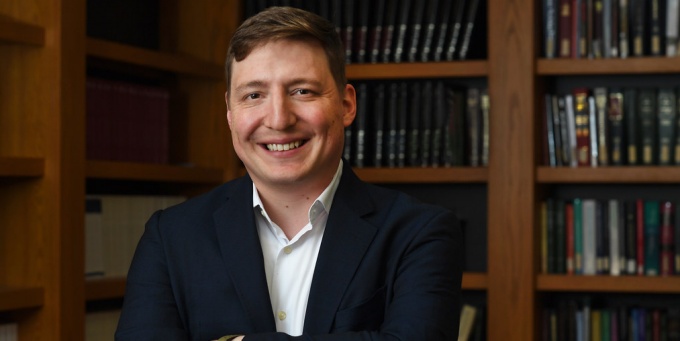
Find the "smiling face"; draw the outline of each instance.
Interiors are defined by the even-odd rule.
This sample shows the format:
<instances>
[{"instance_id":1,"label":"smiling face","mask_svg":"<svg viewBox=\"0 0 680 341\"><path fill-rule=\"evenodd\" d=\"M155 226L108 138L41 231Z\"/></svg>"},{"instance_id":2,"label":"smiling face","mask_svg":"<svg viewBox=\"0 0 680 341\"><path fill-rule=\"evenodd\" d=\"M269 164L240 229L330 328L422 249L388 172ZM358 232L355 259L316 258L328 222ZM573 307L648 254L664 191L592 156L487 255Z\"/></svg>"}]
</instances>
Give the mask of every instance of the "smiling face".
<instances>
[{"instance_id":1,"label":"smiling face","mask_svg":"<svg viewBox=\"0 0 680 341\"><path fill-rule=\"evenodd\" d=\"M235 150L258 187L266 186L271 189L310 188L320 192L329 184L337 168L342 152L344 137L344 128L350 125L355 116L356 101L354 87L346 84L341 94L332 76L323 50L319 44L308 41L283 39L269 42L256 48L244 59L233 63L230 92L225 95L227 103L227 115Z\"/></svg>"}]
</instances>

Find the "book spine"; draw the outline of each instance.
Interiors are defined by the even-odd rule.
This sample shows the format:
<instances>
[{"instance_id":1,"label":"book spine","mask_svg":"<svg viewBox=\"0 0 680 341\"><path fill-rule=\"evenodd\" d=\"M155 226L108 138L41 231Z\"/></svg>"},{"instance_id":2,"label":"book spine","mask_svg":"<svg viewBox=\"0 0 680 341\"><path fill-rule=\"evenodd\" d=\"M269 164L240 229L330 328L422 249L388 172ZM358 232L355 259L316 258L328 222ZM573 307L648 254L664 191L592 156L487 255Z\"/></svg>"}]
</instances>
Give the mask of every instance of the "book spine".
<instances>
[{"instance_id":1,"label":"book spine","mask_svg":"<svg viewBox=\"0 0 680 341\"><path fill-rule=\"evenodd\" d=\"M400 2L401 6L401 10L400 14L399 19L395 27L396 35L395 47L394 51L393 60L397 63L402 62L403 52L404 54L406 36L408 29L408 20L411 9L411 0L405 0Z\"/></svg>"},{"instance_id":2,"label":"book spine","mask_svg":"<svg viewBox=\"0 0 680 341\"><path fill-rule=\"evenodd\" d=\"M556 141L560 138L556 138L554 126L555 127L553 108L553 101L554 95L546 94L544 103L545 107L546 139L547 145L546 145L548 157L548 165L552 167L557 166L557 160Z\"/></svg>"},{"instance_id":3,"label":"book spine","mask_svg":"<svg viewBox=\"0 0 680 341\"><path fill-rule=\"evenodd\" d=\"M623 93L617 89L613 89L609 95L608 115L610 143L609 153L612 165L623 165L624 145L623 113Z\"/></svg>"},{"instance_id":4,"label":"book spine","mask_svg":"<svg viewBox=\"0 0 680 341\"><path fill-rule=\"evenodd\" d=\"M366 166L366 161L367 157L366 153L367 139L368 97L368 89L366 83L361 83L357 85L357 111L355 120L356 130L355 145L356 149L354 153L354 166L360 168Z\"/></svg>"},{"instance_id":5,"label":"book spine","mask_svg":"<svg viewBox=\"0 0 680 341\"><path fill-rule=\"evenodd\" d=\"M647 43L647 39L645 25L645 18L646 14L645 5L645 0L630 0L631 4L631 29L633 45L633 55L637 57L645 56L645 48Z\"/></svg>"},{"instance_id":6,"label":"book spine","mask_svg":"<svg viewBox=\"0 0 680 341\"><path fill-rule=\"evenodd\" d=\"M645 261L644 238L645 240L644 227L644 221L645 217L644 212L644 202L639 198L636 202L636 259L637 275L644 275L645 269L644 270Z\"/></svg>"},{"instance_id":7,"label":"book spine","mask_svg":"<svg viewBox=\"0 0 680 341\"><path fill-rule=\"evenodd\" d=\"M379 167L383 166L384 160L385 142L385 118L386 114L385 109L385 83L376 84L374 91L373 104L373 144L374 148L373 153L373 167Z\"/></svg>"},{"instance_id":8,"label":"book spine","mask_svg":"<svg viewBox=\"0 0 680 341\"><path fill-rule=\"evenodd\" d=\"M420 166L420 143L421 137L420 130L421 102L421 83L417 81L411 84L411 93L412 95L410 103L410 113L408 147L408 162L410 166Z\"/></svg>"},{"instance_id":9,"label":"book spine","mask_svg":"<svg viewBox=\"0 0 680 341\"><path fill-rule=\"evenodd\" d=\"M577 146L576 122L574 102L574 97L571 95L566 95L565 100L565 109L567 126L568 146L568 157L570 167L575 167L578 165Z\"/></svg>"},{"instance_id":10,"label":"book spine","mask_svg":"<svg viewBox=\"0 0 680 341\"><path fill-rule=\"evenodd\" d=\"M676 126L676 130L674 146L674 165L680 165L680 117L676 118L677 123ZM676 108L677 115L675 116L680 116L680 86L676 90L676 99L677 103Z\"/></svg>"},{"instance_id":11,"label":"book spine","mask_svg":"<svg viewBox=\"0 0 680 341\"><path fill-rule=\"evenodd\" d=\"M574 222L574 207L573 203L567 202L565 205L565 217L566 239L566 273L572 276L575 272L575 245Z\"/></svg>"},{"instance_id":12,"label":"book spine","mask_svg":"<svg viewBox=\"0 0 680 341\"><path fill-rule=\"evenodd\" d=\"M566 273L566 228L565 224L566 220L565 204L564 200L559 199L555 201L554 211L555 210L554 222L555 238L554 244L555 254L555 273L562 274Z\"/></svg>"},{"instance_id":13,"label":"book spine","mask_svg":"<svg viewBox=\"0 0 680 341\"><path fill-rule=\"evenodd\" d=\"M386 165L391 168L397 167L398 127L398 111L397 107L399 92L399 84L396 82L389 82L389 92L387 95L387 106L386 111L387 119L386 126L387 130L386 143Z\"/></svg>"},{"instance_id":14,"label":"book spine","mask_svg":"<svg viewBox=\"0 0 680 341\"><path fill-rule=\"evenodd\" d=\"M658 104L657 108L658 116L658 153L657 157L659 165L668 165L672 164L671 153L675 139L675 130L677 123L677 115L676 98L674 88L660 88L658 91Z\"/></svg>"},{"instance_id":15,"label":"book spine","mask_svg":"<svg viewBox=\"0 0 680 341\"><path fill-rule=\"evenodd\" d=\"M573 13L571 5L571 0L560 0L559 17L559 28L558 32L559 36L559 56L562 58L567 58L572 57L572 41L571 37L572 27L572 17Z\"/></svg>"},{"instance_id":16,"label":"book spine","mask_svg":"<svg viewBox=\"0 0 680 341\"><path fill-rule=\"evenodd\" d=\"M436 30L439 23L437 21L437 16L440 5L438 0L429 0L426 18L425 24L426 22L425 31L423 37L423 42L422 46L420 50L420 61L425 62L429 61L432 53Z\"/></svg>"},{"instance_id":17,"label":"book spine","mask_svg":"<svg viewBox=\"0 0 680 341\"><path fill-rule=\"evenodd\" d=\"M629 55L629 21L628 0L619 0L619 21L618 34L619 50L619 54L621 58L627 58Z\"/></svg>"},{"instance_id":18,"label":"book spine","mask_svg":"<svg viewBox=\"0 0 680 341\"><path fill-rule=\"evenodd\" d=\"M616 200L609 200L608 203L607 221L609 236L609 275L616 276L620 275L620 252L619 248L620 244L618 240L622 237L619 234L620 230L619 211L619 202Z\"/></svg>"},{"instance_id":19,"label":"book spine","mask_svg":"<svg viewBox=\"0 0 680 341\"><path fill-rule=\"evenodd\" d=\"M591 166L591 136L590 116L588 102L588 93L586 89L576 89L574 92L574 112L577 153L577 162L578 166Z\"/></svg>"},{"instance_id":20,"label":"book spine","mask_svg":"<svg viewBox=\"0 0 680 341\"><path fill-rule=\"evenodd\" d=\"M603 87L598 87L593 90L596 104L597 118L597 133L598 161L598 165L604 166L609 165L609 155L608 151L609 147L608 138L610 135L607 116L607 100L608 98L607 89Z\"/></svg>"},{"instance_id":21,"label":"book spine","mask_svg":"<svg viewBox=\"0 0 680 341\"><path fill-rule=\"evenodd\" d=\"M637 214L636 201L627 201L624 203L625 217L625 235L626 243L625 241L626 274L631 275L637 274L637 245L636 241L637 233Z\"/></svg>"},{"instance_id":22,"label":"book spine","mask_svg":"<svg viewBox=\"0 0 680 341\"><path fill-rule=\"evenodd\" d=\"M656 99L657 101L656 89L642 89L639 94L639 107L638 112L640 121L640 125L642 157L642 165L654 165L656 160L655 155L657 135L656 130L656 118L657 114L656 109Z\"/></svg>"},{"instance_id":23,"label":"book spine","mask_svg":"<svg viewBox=\"0 0 680 341\"><path fill-rule=\"evenodd\" d=\"M345 59L347 64L353 63L354 57L353 53L354 47L354 43L353 39L354 33L354 0L344 0L344 11L343 16L344 22L343 31L343 41L345 48Z\"/></svg>"},{"instance_id":24,"label":"book spine","mask_svg":"<svg viewBox=\"0 0 680 341\"><path fill-rule=\"evenodd\" d=\"M667 276L674 274L673 259L673 222L674 206L672 202L668 201L664 201L661 206L661 217L660 240L660 275Z\"/></svg>"},{"instance_id":25,"label":"book spine","mask_svg":"<svg viewBox=\"0 0 680 341\"><path fill-rule=\"evenodd\" d=\"M410 40L408 48L407 60L410 62L416 62L418 59L418 54L420 46L421 41L421 37L423 33L423 14L425 10L425 6L426 2L433 2L433 0L428 1L417 1L414 3L414 7L411 12L410 18L411 22L409 28L410 26Z\"/></svg>"},{"instance_id":26,"label":"book spine","mask_svg":"<svg viewBox=\"0 0 680 341\"><path fill-rule=\"evenodd\" d=\"M466 1L462 0L457 0L454 7L453 18L448 46L446 52L446 56L445 60L450 61L454 60L455 54L456 54L462 28L464 24L463 22L464 6Z\"/></svg>"},{"instance_id":27,"label":"book spine","mask_svg":"<svg viewBox=\"0 0 680 341\"><path fill-rule=\"evenodd\" d=\"M667 57L674 57L678 55L678 40L680 32L678 21L679 23L680 9L679 0L667 0L666 4L666 34L665 53Z\"/></svg>"},{"instance_id":28,"label":"book spine","mask_svg":"<svg viewBox=\"0 0 680 341\"><path fill-rule=\"evenodd\" d=\"M651 4L650 9L650 54L653 56L661 56L665 52L662 48L662 43L663 35L661 15L661 9L660 2L666 0L650 0Z\"/></svg>"},{"instance_id":29,"label":"book spine","mask_svg":"<svg viewBox=\"0 0 680 341\"><path fill-rule=\"evenodd\" d=\"M420 155L421 167L428 167L430 164L432 151L433 111L433 89L434 87L432 81L427 80L423 84L421 96L422 102L421 124Z\"/></svg>"},{"instance_id":30,"label":"book spine","mask_svg":"<svg viewBox=\"0 0 680 341\"><path fill-rule=\"evenodd\" d=\"M640 163L639 136L639 127L637 110L637 95L638 91L635 89L626 89L624 92L624 103L623 107L624 111L624 117L626 141L626 161L628 165L635 165Z\"/></svg>"},{"instance_id":31,"label":"book spine","mask_svg":"<svg viewBox=\"0 0 680 341\"><path fill-rule=\"evenodd\" d=\"M480 99L481 121L481 133L481 150L480 161L482 166L488 166L489 157L490 137L490 121L489 117L490 109L490 99L487 88L480 89Z\"/></svg>"},{"instance_id":32,"label":"book spine","mask_svg":"<svg viewBox=\"0 0 680 341\"><path fill-rule=\"evenodd\" d=\"M397 107L399 124L398 125L398 137L397 160L397 167L406 167L407 140L408 114L408 84L405 82L400 82L399 90L400 94L398 97L398 105Z\"/></svg>"},{"instance_id":33,"label":"book spine","mask_svg":"<svg viewBox=\"0 0 680 341\"><path fill-rule=\"evenodd\" d=\"M584 274L583 257L583 211L582 200L578 198L573 200L574 220L574 272L577 274Z\"/></svg>"},{"instance_id":34,"label":"book spine","mask_svg":"<svg viewBox=\"0 0 680 341\"><path fill-rule=\"evenodd\" d=\"M463 60L467 58L468 51L472 34L474 27L476 19L480 0L467 0L469 1L468 5L467 18L465 25L465 30L462 38L461 45L459 52L459 59Z\"/></svg>"},{"instance_id":35,"label":"book spine","mask_svg":"<svg viewBox=\"0 0 680 341\"><path fill-rule=\"evenodd\" d=\"M603 0L594 0L593 7L588 10L592 12L592 21L589 22L592 23L591 31L592 29L592 39L590 40L591 46L591 54L593 58L599 59L604 57L604 48L603 44L604 34L604 7Z\"/></svg>"},{"instance_id":36,"label":"book spine","mask_svg":"<svg viewBox=\"0 0 680 341\"><path fill-rule=\"evenodd\" d=\"M443 135L446 113L446 101L445 86L443 81L437 81L435 87L435 91L433 100L434 104L433 117L434 119L432 131L432 150L431 161L430 163L432 167L436 167L440 166L442 159L443 139Z\"/></svg>"},{"instance_id":37,"label":"book spine","mask_svg":"<svg viewBox=\"0 0 680 341\"><path fill-rule=\"evenodd\" d=\"M644 206L644 268L646 276L655 276L659 275L660 243L660 213L659 202L649 200L651 201L645 201Z\"/></svg>"},{"instance_id":38,"label":"book spine","mask_svg":"<svg viewBox=\"0 0 680 341\"><path fill-rule=\"evenodd\" d=\"M466 95L467 99L466 117L467 125L467 138L469 147L467 153L468 164L474 167L480 165L479 155L480 155L479 131L480 99L479 90L475 88L469 88Z\"/></svg>"},{"instance_id":39,"label":"book spine","mask_svg":"<svg viewBox=\"0 0 680 341\"><path fill-rule=\"evenodd\" d=\"M590 137L590 166L594 167L598 166L599 154L599 150L598 143L599 145L598 132L598 117L597 109L594 96L590 95L588 98L589 127Z\"/></svg>"},{"instance_id":40,"label":"book spine","mask_svg":"<svg viewBox=\"0 0 680 341\"><path fill-rule=\"evenodd\" d=\"M551 59L556 57L557 35L557 0L543 0L543 29L544 34L543 38L544 50L544 57Z\"/></svg>"},{"instance_id":41,"label":"book spine","mask_svg":"<svg viewBox=\"0 0 680 341\"><path fill-rule=\"evenodd\" d=\"M597 274L597 254L596 245L597 241L596 237L597 201L593 199L585 199L582 201L583 213L582 217L583 235L583 275L593 275Z\"/></svg>"}]
</instances>

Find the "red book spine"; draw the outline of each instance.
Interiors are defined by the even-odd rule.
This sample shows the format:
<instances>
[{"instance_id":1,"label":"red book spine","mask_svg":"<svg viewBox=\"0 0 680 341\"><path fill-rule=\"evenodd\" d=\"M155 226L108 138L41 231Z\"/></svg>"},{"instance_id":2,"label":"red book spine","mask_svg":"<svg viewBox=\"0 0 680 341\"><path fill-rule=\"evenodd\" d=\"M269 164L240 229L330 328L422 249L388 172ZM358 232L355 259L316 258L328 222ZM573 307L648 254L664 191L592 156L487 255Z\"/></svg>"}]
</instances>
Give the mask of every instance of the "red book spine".
<instances>
[{"instance_id":1,"label":"red book spine","mask_svg":"<svg viewBox=\"0 0 680 341\"><path fill-rule=\"evenodd\" d=\"M591 167L591 134L594 133L590 131L590 117L588 99L588 89L579 88L573 90L574 100L574 113L576 138L577 158L577 164L581 167Z\"/></svg>"},{"instance_id":2,"label":"red book spine","mask_svg":"<svg viewBox=\"0 0 680 341\"><path fill-rule=\"evenodd\" d=\"M572 15L571 0L560 0L559 15L559 57L566 58L572 57Z\"/></svg>"},{"instance_id":3,"label":"red book spine","mask_svg":"<svg viewBox=\"0 0 680 341\"><path fill-rule=\"evenodd\" d=\"M638 199L636 202L637 219L636 224L636 237L637 273L639 275L644 275L644 205L643 200Z\"/></svg>"},{"instance_id":4,"label":"red book spine","mask_svg":"<svg viewBox=\"0 0 680 341\"><path fill-rule=\"evenodd\" d=\"M668 201L664 201L661 207L661 233L660 240L661 248L660 271L661 276L668 276L673 274L674 265L673 262L673 242L674 242L672 218L674 205Z\"/></svg>"}]
</instances>

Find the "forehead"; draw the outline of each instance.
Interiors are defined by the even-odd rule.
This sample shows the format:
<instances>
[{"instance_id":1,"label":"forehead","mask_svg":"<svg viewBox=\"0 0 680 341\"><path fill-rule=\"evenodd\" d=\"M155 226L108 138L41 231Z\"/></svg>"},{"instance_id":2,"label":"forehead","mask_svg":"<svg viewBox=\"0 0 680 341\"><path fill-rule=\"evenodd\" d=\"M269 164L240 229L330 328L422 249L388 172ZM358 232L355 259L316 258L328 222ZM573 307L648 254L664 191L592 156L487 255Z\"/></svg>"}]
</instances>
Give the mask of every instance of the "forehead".
<instances>
[{"instance_id":1,"label":"forehead","mask_svg":"<svg viewBox=\"0 0 680 341\"><path fill-rule=\"evenodd\" d=\"M320 43L312 40L290 39L279 39L266 42L257 46L241 61L233 61L232 68L232 85L237 85L242 82L249 81L253 78L275 79L277 77L291 76L298 77L328 77L332 78L328 59Z\"/></svg>"}]
</instances>

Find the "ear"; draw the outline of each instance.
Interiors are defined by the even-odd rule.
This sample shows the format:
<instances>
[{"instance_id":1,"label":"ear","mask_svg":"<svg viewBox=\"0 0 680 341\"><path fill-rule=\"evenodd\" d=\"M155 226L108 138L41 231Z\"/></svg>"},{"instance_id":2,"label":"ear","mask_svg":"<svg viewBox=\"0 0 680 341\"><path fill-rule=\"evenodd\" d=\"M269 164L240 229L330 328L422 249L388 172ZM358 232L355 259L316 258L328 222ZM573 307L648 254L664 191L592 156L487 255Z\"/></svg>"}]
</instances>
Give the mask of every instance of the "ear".
<instances>
[{"instance_id":1,"label":"ear","mask_svg":"<svg viewBox=\"0 0 680 341\"><path fill-rule=\"evenodd\" d=\"M229 93L227 92L225 92L225 102L227 110L227 118L229 126L231 126L232 120L232 114L230 109L229 100Z\"/></svg>"},{"instance_id":2,"label":"ear","mask_svg":"<svg viewBox=\"0 0 680 341\"><path fill-rule=\"evenodd\" d=\"M356 116L356 92L354 88L351 84L346 84L345 88L342 101L344 110L343 115L343 123L345 127L350 126L354 120Z\"/></svg>"}]
</instances>

